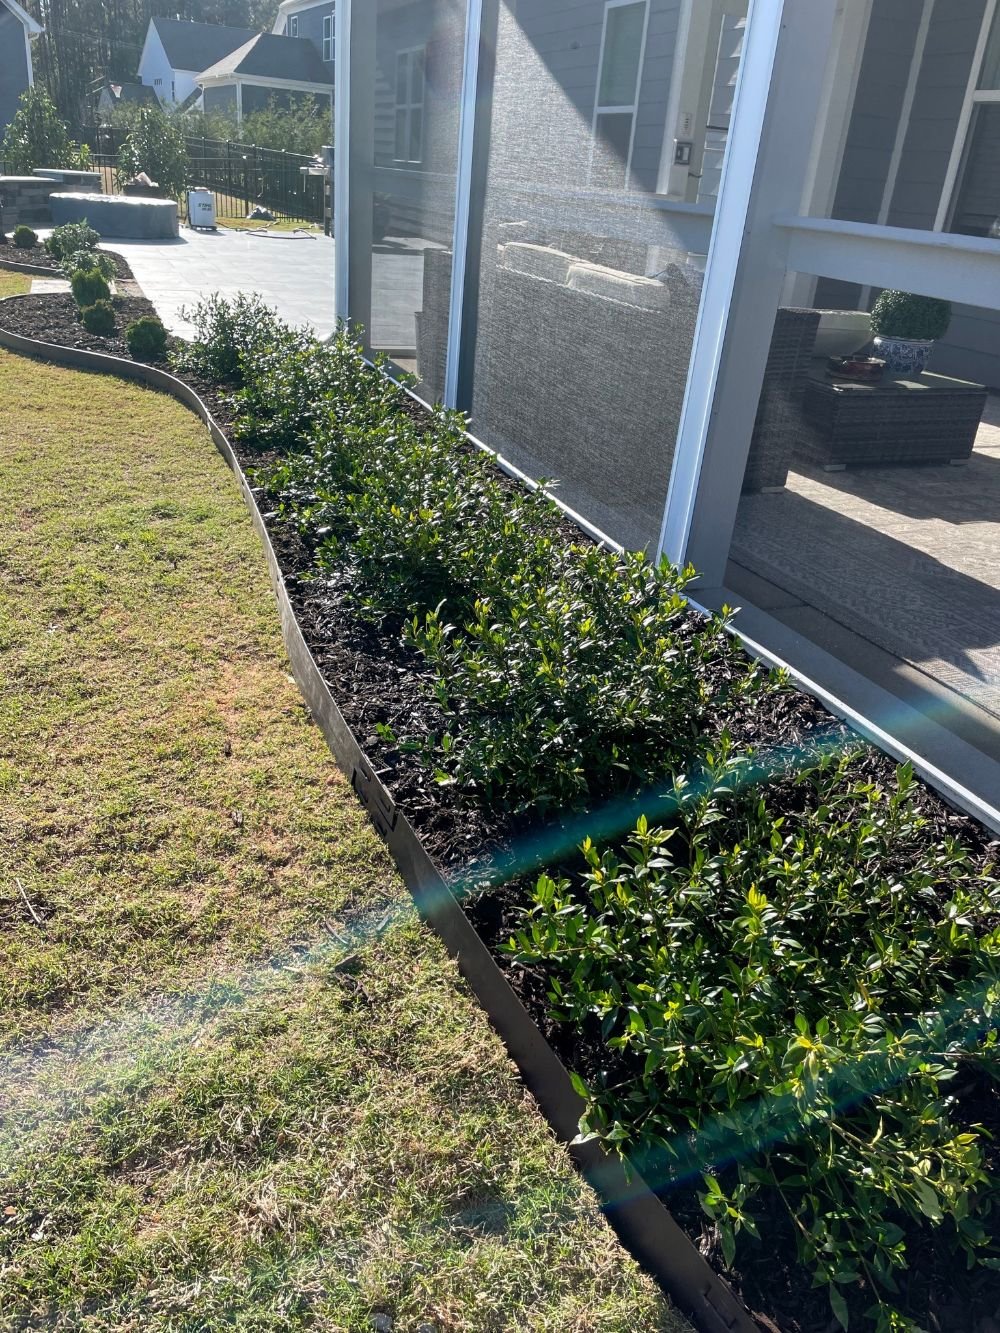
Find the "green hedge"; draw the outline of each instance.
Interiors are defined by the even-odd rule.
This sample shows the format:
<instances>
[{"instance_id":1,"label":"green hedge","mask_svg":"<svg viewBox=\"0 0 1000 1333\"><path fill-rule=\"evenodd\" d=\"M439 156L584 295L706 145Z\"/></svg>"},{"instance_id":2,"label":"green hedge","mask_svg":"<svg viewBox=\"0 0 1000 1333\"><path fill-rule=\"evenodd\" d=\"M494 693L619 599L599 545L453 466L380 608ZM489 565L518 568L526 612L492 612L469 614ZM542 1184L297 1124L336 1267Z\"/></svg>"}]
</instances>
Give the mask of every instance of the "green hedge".
<instances>
[{"instance_id":1,"label":"green hedge","mask_svg":"<svg viewBox=\"0 0 1000 1333\"><path fill-rule=\"evenodd\" d=\"M833 1313L846 1327L849 1308L880 1333L917 1327L896 1305L897 1282L915 1226L931 1226L961 1264L999 1262L989 1223L998 1181L987 1176L980 1132L960 1126L949 1090L962 1075L997 1079L996 1006L1000 996L1000 897L993 868L926 822L911 771L902 767L888 786L869 779L864 746L840 755L751 755L734 753L725 722L788 684L742 657L720 617L694 615L683 598L691 574L569 540L550 500L513 487L464 439L462 418L440 409L424 417L343 333L324 346L286 327L260 306L214 300L192 312L199 337L175 362L231 385L240 441L283 454L257 475L278 513L296 524L316 554L316 568L349 589L359 614L402 636L421 656L442 723L436 734L383 737L414 749L467 802L536 819L589 811L596 827L607 799L647 799L665 826L640 821L625 843L585 844L582 871L540 876L509 948L520 966L545 965L553 1017L609 1047L609 1074L578 1085L588 1104L582 1131L630 1154L660 1179L700 1178L700 1203L718 1227L727 1262L755 1229L764 1198L780 1199L792 1220L802 1261L829 1293Z\"/></svg>"}]
</instances>

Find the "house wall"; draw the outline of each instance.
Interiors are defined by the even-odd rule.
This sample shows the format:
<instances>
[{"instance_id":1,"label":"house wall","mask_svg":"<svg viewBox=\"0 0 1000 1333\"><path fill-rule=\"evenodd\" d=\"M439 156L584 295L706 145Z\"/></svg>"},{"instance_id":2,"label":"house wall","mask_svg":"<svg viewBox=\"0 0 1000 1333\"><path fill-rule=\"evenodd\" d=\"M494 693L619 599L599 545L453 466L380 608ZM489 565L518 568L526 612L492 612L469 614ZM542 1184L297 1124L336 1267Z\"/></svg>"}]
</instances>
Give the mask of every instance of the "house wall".
<instances>
[{"instance_id":1,"label":"house wall","mask_svg":"<svg viewBox=\"0 0 1000 1333\"><path fill-rule=\"evenodd\" d=\"M935 0L910 120L886 221L891 226L931 230L939 204L983 16L985 0ZM922 8L916 0L875 0L832 216L871 224L878 221ZM934 348L930 369L1000 387L1000 313L957 306L949 333ZM863 293L859 285L822 280L817 287L816 304L838 308L857 308Z\"/></svg>"},{"instance_id":2,"label":"house wall","mask_svg":"<svg viewBox=\"0 0 1000 1333\"><path fill-rule=\"evenodd\" d=\"M323 53L323 21L326 16L334 16L335 8L335 0L320 0L322 2L308 8L298 10L295 16L298 21L298 37L311 40L322 59ZM291 15L285 18L284 35L289 35L288 25ZM333 62L327 62L332 74Z\"/></svg>"},{"instance_id":3,"label":"house wall","mask_svg":"<svg viewBox=\"0 0 1000 1333\"><path fill-rule=\"evenodd\" d=\"M141 56L137 74L140 82L153 88L162 103L169 103L174 100L183 100L191 90L190 86L183 92L171 66L156 29L150 26Z\"/></svg>"},{"instance_id":4,"label":"house wall","mask_svg":"<svg viewBox=\"0 0 1000 1333\"><path fill-rule=\"evenodd\" d=\"M23 24L4 6L0 4L0 139L18 109L19 98L30 83L30 72Z\"/></svg>"},{"instance_id":5,"label":"house wall","mask_svg":"<svg viewBox=\"0 0 1000 1333\"><path fill-rule=\"evenodd\" d=\"M513 146L514 132L508 133L505 173L524 172L526 179L536 179L541 168L547 182L556 179L563 184L585 186L590 158L590 139L596 95L605 0L516 0L508 6L523 35L524 48L538 71L536 96L522 98L519 117L522 123L519 155ZM632 159L632 187L645 191L656 189L677 34L680 0L650 0L645 50L640 79Z\"/></svg>"}]
</instances>

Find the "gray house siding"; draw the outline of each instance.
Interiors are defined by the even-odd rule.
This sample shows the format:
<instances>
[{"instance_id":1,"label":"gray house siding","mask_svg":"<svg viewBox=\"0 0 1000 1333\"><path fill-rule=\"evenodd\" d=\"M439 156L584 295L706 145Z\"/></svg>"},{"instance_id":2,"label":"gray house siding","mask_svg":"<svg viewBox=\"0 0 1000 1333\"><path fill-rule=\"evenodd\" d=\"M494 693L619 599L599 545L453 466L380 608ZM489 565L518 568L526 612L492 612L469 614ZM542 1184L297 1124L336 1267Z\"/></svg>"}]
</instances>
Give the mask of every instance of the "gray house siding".
<instances>
[{"instance_id":1,"label":"gray house siding","mask_svg":"<svg viewBox=\"0 0 1000 1333\"><path fill-rule=\"evenodd\" d=\"M17 111L20 97L29 84L29 73L24 26L5 6L0 5L0 139Z\"/></svg>"},{"instance_id":2,"label":"gray house siding","mask_svg":"<svg viewBox=\"0 0 1000 1333\"><path fill-rule=\"evenodd\" d=\"M937 0L931 19L909 125L886 220L889 226L932 229L940 200L984 11L984 0ZM875 0L833 211L835 218L872 223L878 221L922 8L912 0ZM934 348L930 369L1000 387L1000 312L957 306L949 333ZM822 279L817 287L816 304L854 309L860 301L861 287Z\"/></svg>"},{"instance_id":3,"label":"gray house siding","mask_svg":"<svg viewBox=\"0 0 1000 1333\"><path fill-rule=\"evenodd\" d=\"M299 10L295 16L297 20L297 37L311 40L322 58L323 52L323 17L334 15L335 7L334 0L324 0L324 2L307 9ZM285 20L285 35L289 35L288 28L290 16ZM332 71L332 61L330 65Z\"/></svg>"}]
</instances>

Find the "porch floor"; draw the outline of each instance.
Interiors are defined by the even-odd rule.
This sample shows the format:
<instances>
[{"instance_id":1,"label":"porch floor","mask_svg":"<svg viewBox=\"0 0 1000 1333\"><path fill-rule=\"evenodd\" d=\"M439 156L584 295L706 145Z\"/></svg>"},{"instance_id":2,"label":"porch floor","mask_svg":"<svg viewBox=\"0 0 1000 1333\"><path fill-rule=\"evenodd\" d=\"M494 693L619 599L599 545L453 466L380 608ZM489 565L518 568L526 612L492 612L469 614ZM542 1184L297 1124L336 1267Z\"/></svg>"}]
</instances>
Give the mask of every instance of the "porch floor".
<instances>
[{"instance_id":1,"label":"porch floor","mask_svg":"<svg viewBox=\"0 0 1000 1333\"><path fill-rule=\"evenodd\" d=\"M996 760L1000 762L1000 395L991 395L970 463L961 467L884 467L825 472L797 464L781 493L744 496L740 504L726 584L742 598L815 643Z\"/></svg>"}]
</instances>

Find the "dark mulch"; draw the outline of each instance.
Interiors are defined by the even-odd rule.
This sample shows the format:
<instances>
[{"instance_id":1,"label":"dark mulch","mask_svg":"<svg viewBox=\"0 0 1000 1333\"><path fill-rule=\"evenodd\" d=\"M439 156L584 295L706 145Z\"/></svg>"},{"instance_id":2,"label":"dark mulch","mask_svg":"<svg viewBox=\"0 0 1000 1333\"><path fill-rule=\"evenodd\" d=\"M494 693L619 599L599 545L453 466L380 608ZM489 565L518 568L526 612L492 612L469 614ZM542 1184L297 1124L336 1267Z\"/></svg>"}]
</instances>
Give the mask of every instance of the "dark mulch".
<instances>
[{"instance_id":1,"label":"dark mulch","mask_svg":"<svg viewBox=\"0 0 1000 1333\"><path fill-rule=\"evenodd\" d=\"M385 743L375 728L384 723L398 736L440 732L443 720L428 693L422 662L401 643L399 623L367 624L353 612L349 588L340 576L314 576L312 551L300 534L268 510L267 492L257 492L302 632L344 716L390 793L460 897L496 878L498 865L518 867L505 885L480 891L466 902L466 910L538 1025L566 1064L586 1077L610 1062L598 1034L555 1026L547 1014L545 975L514 966L498 948L510 935L531 880L531 847L538 842L539 826L500 818L464 804L456 789L439 787L416 756ZM737 1270L726 1275L767 1333L835 1333L828 1302L797 1263L791 1223L778 1206L763 1221L761 1242L746 1238L738 1251ZM1000 1333L1000 1276L985 1269L956 1277L955 1262L946 1243L926 1231L911 1229L908 1245L912 1258L901 1299L933 1333ZM790 785L782 781L782 763L790 770L800 756L830 743L857 744L859 738L815 700L791 690L758 698L735 715L725 708L710 720L711 727L727 726L736 745L781 755L771 779L772 789L794 800ZM66 344L128 355L122 337L98 338L81 329L70 297L51 296L6 304L3 323L15 331ZM983 827L922 785L918 797L931 842L947 836L961 838L984 863L997 847ZM724 1267L716 1235L698 1205L689 1184L662 1187L659 1192L693 1241L721 1272ZM957 1091L962 1123L983 1125L993 1136L990 1154L1000 1155L1000 1092L995 1084L973 1079ZM224 429L232 425L232 407L225 389L186 375ZM894 760L872 749L861 762L867 777L884 784L893 782ZM712 685L718 699L742 664L738 655L713 667ZM142 298L126 297L121 306L121 326L153 308ZM572 851L584 828L569 823L562 828L568 869L578 869ZM235 451L250 478L268 460L234 443ZM852 1327L861 1327L866 1299L854 1303ZM587 540L567 520L564 529L568 540ZM415 403L409 409L419 420L425 410Z\"/></svg>"},{"instance_id":2,"label":"dark mulch","mask_svg":"<svg viewBox=\"0 0 1000 1333\"><path fill-rule=\"evenodd\" d=\"M80 321L77 304L69 292L41 294L6 302L3 312L4 327L17 334L84 350L101 352L131 359L124 335L127 326L141 317L156 315L153 304L144 297L125 294L116 296L111 300L116 312L116 331L108 336L89 333Z\"/></svg>"},{"instance_id":3,"label":"dark mulch","mask_svg":"<svg viewBox=\"0 0 1000 1333\"><path fill-rule=\"evenodd\" d=\"M61 276L58 261L48 254L41 243L29 250L15 246L8 239L0 238L0 262L5 261L17 264L26 264L52 271L54 276ZM101 251L110 254L114 262L117 278L121 280L132 280L133 276L130 266L123 256L114 251Z\"/></svg>"}]
</instances>

